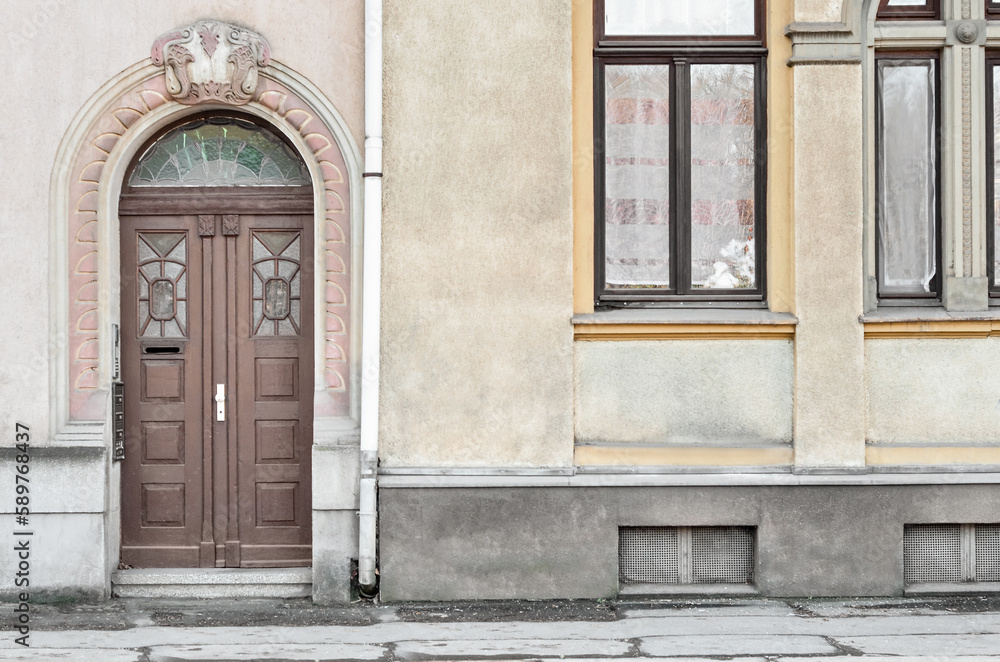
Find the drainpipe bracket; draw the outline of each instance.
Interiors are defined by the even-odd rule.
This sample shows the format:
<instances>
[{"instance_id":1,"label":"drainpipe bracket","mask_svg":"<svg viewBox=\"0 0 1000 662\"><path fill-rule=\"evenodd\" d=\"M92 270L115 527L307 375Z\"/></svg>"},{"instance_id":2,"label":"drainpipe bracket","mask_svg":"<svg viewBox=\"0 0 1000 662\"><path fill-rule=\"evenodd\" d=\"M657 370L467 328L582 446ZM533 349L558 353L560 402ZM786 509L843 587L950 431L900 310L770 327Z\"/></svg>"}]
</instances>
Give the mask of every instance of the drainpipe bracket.
<instances>
[{"instance_id":1,"label":"drainpipe bracket","mask_svg":"<svg viewBox=\"0 0 1000 662\"><path fill-rule=\"evenodd\" d=\"M378 465L378 456L377 451L371 450L362 450L360 458L360 474L361 478L376 478Z\"/></svg>"}]
</instances>

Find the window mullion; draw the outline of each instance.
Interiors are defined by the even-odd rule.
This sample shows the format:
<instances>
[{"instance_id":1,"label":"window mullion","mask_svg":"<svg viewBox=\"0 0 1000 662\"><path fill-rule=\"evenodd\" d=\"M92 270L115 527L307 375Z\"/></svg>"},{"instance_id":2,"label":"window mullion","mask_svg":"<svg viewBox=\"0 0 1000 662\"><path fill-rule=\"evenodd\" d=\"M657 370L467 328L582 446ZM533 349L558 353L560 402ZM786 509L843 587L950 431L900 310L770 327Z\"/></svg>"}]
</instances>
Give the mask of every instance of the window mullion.
<instances>
[{"instance_id":1,"label":"window mullion","mask_svg":"<svg viewBox=\"0 0 1000 662\"><path fill-rule=\"evenodd\" d=\"M753 227L755 247L754 272L757 286L762 294L767 292L766 270L766 257L767 223L762 221L766 219L767 197L766 174L767 152L767 108L765 92L767 81L766 62L762 59L756 63L754 97L755 112L754 117L754 164L755 168L754 183L754 223Z\"/></svg>"},{"instance_id":2,"label":"window mullion","mask_svg":"<svg viewBox=\"0 0 1000 662\"><path fill-rule=\"evenodd\" d=\"M676 278L678 293L687 294L691 292L691 161L690 157L691 141L690 68L686 59L674 59L674 79L672 89L674 117L674 148L671 155L672 163L672 171L676 174L672 183L675 187L671 209L671 223L673 230L673 239L671 247L671 260Z\"/></svg>"},{"instance_id":3,"label":"window mullion","mask_svg":"<svg viewBox=\"0 0 1000 662\"><path fill-rule=\"evenodd\" d=\"M996 106L995 91L994 68L999 62L994 58L987 56L985 63L985 95L986 99L985 110L985 156L986 170L985 174L986 214L986 250L988 283L991 295L995 295L998 280L996 265L996 195L995 180L996 176L995 165L996 125L995 110Z\"/></svg>"},{"instance_id":4,"label":"window mullion","mask_svg":"<svg viewBox=\"0 0 1000 662\"><path fill-rule=\"evenodd\" d=\"M976 581L976 557L975 534L975 524L963 524L960 529L961 561L962 582L971 582Z\"/></svg>"}]
</instances>

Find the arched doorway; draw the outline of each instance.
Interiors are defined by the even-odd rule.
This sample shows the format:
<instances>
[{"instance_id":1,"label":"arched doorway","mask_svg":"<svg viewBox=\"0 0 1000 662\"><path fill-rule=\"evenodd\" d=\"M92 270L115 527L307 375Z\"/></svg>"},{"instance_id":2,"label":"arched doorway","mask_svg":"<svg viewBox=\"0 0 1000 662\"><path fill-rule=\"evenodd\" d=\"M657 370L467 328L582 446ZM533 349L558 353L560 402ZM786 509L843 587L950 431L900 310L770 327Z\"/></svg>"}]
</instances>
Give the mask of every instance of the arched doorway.
<instances>
[{"instance_id":1,"label":"arched doorway","mask_svg":"<svg viewBox=\"0 0 1000 662\"><path fill-rule=\"evenodd\" d=\"M111 389L120 378L118 344L122 297L120 204L127 204L132 166L156 136L178 126L177 122L214 115L231 116L267 127L305 160L312 189L311 216L312 254L301 253L314 269L314 292L309 312L313 330L311 402L311 466L317 475L339 477L310 485L311 494L294 494L311 509L311 569L284 573L280 588L264 586L264 595L309 595L321 602L349 600L350 559L357 546L358 427L360 399L362 165L356 138L361 134L314 83L281 62L266 58L251 65L257 85L248 101L210 98L193 100L172 85L166 69L188 59L160 63L157 57L164 45L158 39L152 57L128 67L97 90L72 120L58 148L50 190L49 236L53 239L51 270L55 278L50 294L52 363L51 418L59 445L89 453L99 447L109 452L94 457L86 475L100 476L110 506L102 513L100 536L105 545L88 548L90 563L103 567L104 584L92 588L102 595L149 595L131 587L131 578L115 571L122 559L122 512L117 505L136 497L117 494L124 483L117 451L117 431L112 429ZM244 28L208 19L173 31L189 40L188 74L209 72L199 65L208 55L206 35L214 34L220 44L231 37L263 39ZM222 235L223 215L249 216L248 210L218 208L191 215L216 215L216 235ZM137 575L159 595L173 594L175 587L158 587L157 572ZM279 200L277 189L268 186L260 196ZM238 192L252 199L254 186L241 186ZM213 89L225 90L225 80L213 79ZM179 576L196 579L207 574L197 571ZM227 55L216 49L217 60L227 62ZM214 406L214 392L202 406ZM183 198L182 187L167 187ZM190 227L186 236L202 241ZM303 581L288 585L290 575ZM227 392L228 403L239 395Z\"/></svg>"},{"instance_id":2,"label":"arched doorway","mask_svg":"<svg viewBox=\"0 0 1000 662\"><path fill-rule=\"evenodd\" d=\"M121 483L121 562L133 567L285 567L311 564L311 450L313 438L314 333L313 192L307 167L294 148L256 118L231 111L189 117L165 130L139 150L127 174L119 202L121 275L121 358L125 397L126 450Z\"/></svg>"}]
</instances>

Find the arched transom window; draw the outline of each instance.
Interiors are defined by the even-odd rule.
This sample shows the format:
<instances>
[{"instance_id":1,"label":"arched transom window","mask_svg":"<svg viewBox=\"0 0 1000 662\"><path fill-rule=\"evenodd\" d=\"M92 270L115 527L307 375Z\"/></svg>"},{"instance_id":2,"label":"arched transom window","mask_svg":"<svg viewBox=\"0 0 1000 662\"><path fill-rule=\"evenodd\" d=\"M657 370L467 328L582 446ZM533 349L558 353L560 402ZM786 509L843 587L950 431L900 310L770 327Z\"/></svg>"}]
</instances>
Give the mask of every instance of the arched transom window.
<instances>
[{"instance_id":1,"label":"arched transom window","mask_svg":"<svg viewBox=\"0 0 1000 662\"><path fill-rule=\"evenodd\" d=\"M296 153L280 138L257 124L235 117L200 118L177 126L149 145L133 168L127 184L132 187L274 186L305 186L311 183L306 166Z\"/></svg>"}]
</instances>

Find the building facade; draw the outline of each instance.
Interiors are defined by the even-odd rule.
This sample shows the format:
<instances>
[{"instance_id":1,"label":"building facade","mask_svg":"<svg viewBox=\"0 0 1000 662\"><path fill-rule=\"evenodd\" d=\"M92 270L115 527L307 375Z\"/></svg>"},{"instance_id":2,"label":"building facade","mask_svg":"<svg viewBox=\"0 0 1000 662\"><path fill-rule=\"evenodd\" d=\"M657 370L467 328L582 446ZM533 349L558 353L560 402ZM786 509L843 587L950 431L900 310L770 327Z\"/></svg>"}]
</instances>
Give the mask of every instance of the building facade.
<instances>
[{"instance_id":1,"label":"building facade","mask_svg":"<svg viewBox=\"0 0 1000 662\"><path fill-rule=\"evenodd\" d=\"M1000 384L992 368L1000 323L996 225L994 71L1000 64L1000 5L987 0L533 0L514 3L347 0L282 6L268 2L115 3L3 3L7 87L23 92L8 108L2 226L9 248L2 382L9 491L1 529L12 539L31 531L31 589L36 596L307 595L319 602L347 602L353 583L385 600L601 598L622 594L899 595L905 592L988 591L1000 580ZM12 578L20 560L9 548L0 555Z\"/></svg>"}]
</instances>

